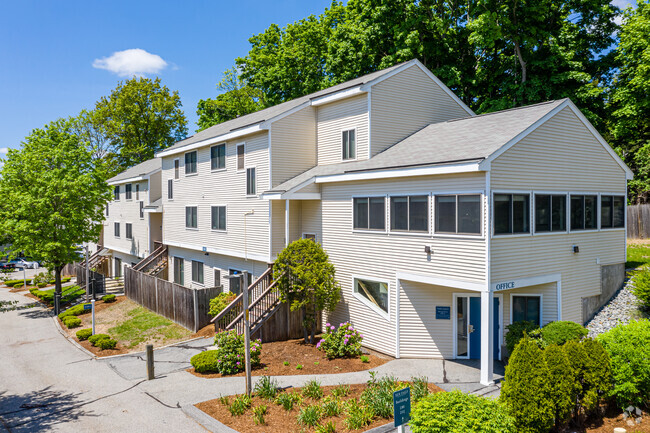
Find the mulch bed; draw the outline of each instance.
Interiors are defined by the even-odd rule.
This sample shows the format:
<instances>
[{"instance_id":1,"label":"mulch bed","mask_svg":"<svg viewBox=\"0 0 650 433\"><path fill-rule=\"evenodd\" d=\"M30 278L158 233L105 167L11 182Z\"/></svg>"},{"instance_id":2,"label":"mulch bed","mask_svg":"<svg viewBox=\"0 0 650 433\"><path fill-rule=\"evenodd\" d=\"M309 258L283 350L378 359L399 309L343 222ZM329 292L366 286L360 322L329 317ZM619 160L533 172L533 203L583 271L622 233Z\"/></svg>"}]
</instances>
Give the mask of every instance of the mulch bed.
<instances>
[{"instance_id":1,"label":"mulch bed","mask_svg":"<svg viewBox=\"0 0 650 433\"><path fill-rule=\"evenodd\" d=\"M328 360L325 354L317 349L315 345L305 344L302 339L279 342L262 343L261 366L252 369L252 376L260 376L264 375L271 376L301 375L312 374L330 374L363 371L377 367L389 361L390 357L383 357L373 354L367 354L369 362L364 364L360 358L345 358ZM186 370L198 377L209 378L216 378L238 376L245 376L244 372L233 375L209 374L196 373L193 368ZM302 369L297 369L298 364L302 365ZM283 365L286 361L289 365Z\"/></svg>"},{"instance_id":2,"label":"mulch bed","mask_svg":"<svg viewBox=\"0 0 650 433\"><path fill-rule=\"evenodd\" d=\"M628 424L628 420L624 419L621 409L613 405L604 409L604 414L603 418L597 417L588 420L582 428L572 427L565 429L563 433L609 433L613 432L614 428L619 427L625 428L628 432L641 433L650 433L650 413L644 411L640 424L634 423L634 420L630 420L633 424Z\"/></svg>"},{"instance_id":3,"label":"mulch bed","mask_svg":"<svg viewBox=\"0 0 650 433\"><path fill-rule=\"evenodd\" d=\"M299 410L296 405L291 411L286 411L280 406L267 400L253 396L251 407L242 415L236 417L232 416L227 406L225 406L217 399L207 401L194 405L199 409L226 425L242 433L275 432L313 432L315 428L311 428L298 424L297 417ZM343 411L338 417L323 418L319 423L324 424L331 420L336 424L336 432L352 432L365 431L389 423L392 419L375 418L372 423L358 430L349 430L345 427L344 420L346 416ZM265 425L256 425L253 419L252 408L260 405L266 405ZM353 398L358 399L365 388L365 384L349 385L350 392L347 397L341 397L342 402ZM302 407L312 404L319 404L319 402L306 397ZM429 389L433 393L442 391L438 386L429 383ZM335 386L322 387L325 398ZM232 402L236 396L231 396L228 401Z\"/></svg>"}]
</instances>

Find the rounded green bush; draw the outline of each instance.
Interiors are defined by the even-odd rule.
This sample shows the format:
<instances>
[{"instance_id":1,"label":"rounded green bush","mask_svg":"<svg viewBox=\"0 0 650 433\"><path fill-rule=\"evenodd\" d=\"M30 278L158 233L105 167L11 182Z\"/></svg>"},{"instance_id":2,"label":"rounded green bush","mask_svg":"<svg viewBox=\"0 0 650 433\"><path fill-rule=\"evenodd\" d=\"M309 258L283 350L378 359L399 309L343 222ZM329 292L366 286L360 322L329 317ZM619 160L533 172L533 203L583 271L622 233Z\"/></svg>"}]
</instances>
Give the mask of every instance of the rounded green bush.
<instances>
[{"instance_id":1,"label":"rounded green bush","mask_svg":"<svg viewBox=\"0 0 650 433\"><path fill-rule=\"evenodd\" d=\"M66 283L70 281L71 281L71 277L63 277L61 280L62 283Z\"/></svg>"},{"instance_id":2,"label":"rounded green bush","mask_svg":"<svg viewBox=\"0 0 650 433\"><path fill-rule=\"evenodd\" d=\"M68 316L63 319L62 320L68 329L75 328L81 326L81 319L75 316Z\"/></svg>"},{"instance_id":3,"label":"rounded green bush","mask_svg":"<svg viewBox=\"0 0 650 433\"><path fill-rule=\"evenodd\" d=\"M116 301L116 295L114 294L109 294L102 297L102 301L103 301L106 303L111 303Z\"/></svg>"},{"instance_id":4,"label":"rounded green bush","mask_svg":"<svg viewBox=\"0 0 650 433\"><path fill-rule=\"evenodd\" d=\"M638 298L641 303L642 309L646 310L650 310L650 270L646 268L638 271L634 274L633 279L633 284L632 291L634 295Z\"/></svg>"},{"instance_id":5,"label":"rounded green bush","mask_svg":"<svg viewBox=\"0 0 650 433\"><path fill-rule=\"evenodd\" d=\"M505 338L506 345L508 354L512 355L516 346L519 342L524 336L524 334L529 334L533 331L540 328L533 322L531 321L518 321L506 326L508 332L506 333Z\"/></svg>"},{"instance_id":6,"label":"rounded green bush","mask_svg":"<svg viewBox=\"0 0 650 433\"><path fill-rule=\"evenodd\" d=\"M82 329L76 332L76 335L79 341L87 340L91 335L92 337L92 329L88 328L84 328L86 329Z\"/></svg>"},{"instance_id":7,"label":"rounded green bush","mask_svg":"<svg viewBox=\"0 0 650 433\"><path fill-rule=\"evenodd\" d=\"M12 286L15 288L20 288L26 285L25 284L22 280L21 282L16 283Z\"/></svg>"},{"instance_id":8,"label":"rounded green bush","mask_svg":"<svg viewBox=\"0 0 650 433\"><path fill-rule=\"evenodd\" d=\"M414 433L515 433L519 431L515 426L515 421L507 412L505 408L496 401L480 397L465 394L458 390L454 390L450 392L439 392L423 398L412 410L409 426Z\"/></svg>"},{"instance_id":9,"label":"rounded green bush","mask_svg":"<svg viewBox=\"0 0 650 433\"><path fill-rule=\"evenodd\" d=\"M108 334L104 334L100 333L101 334L95 334L89 337L88 340L93 346L97 346L98 342L103 339L110 339L110 337Z\"/></svg>"},{"instance_id":10,"label":"rounded green bush","mask_svg":"<svg viewBox=\"0 0 650 433\"><path fill-rule=\"evenodd\" d=\"M229 292L224 292L219 294L215 297L210 300L209 306L209 310L208 314L211 316L216 316L234 300L237 296L236 294Z\"/></svg>"},{"instance_id":11,"label":"rounded green bush","mask_svg":"<svg viewBox=\"0 0 650 433\"><path fill-rule=\"evenodd\" d=\"M47 286L47 283L38 283L37 286L39 288L43 288Z\"/></svg>"},{"instance_id":12,"label":"rounded green bush","mask_svg":"<svg viewBox=\"0 0 650 433\"><path fill-rule=\"evenodd\" d=\"M116 340L108 338L104 338L96 342L96 346L100 348L102 350L111 349L115 349L117 342Z\"/></svg>"},{"instance_id":13,"label":"rounded green bush","mask_svg":"<svg viewBox=\"0 0 650 433\"><path fill-rule=\"evenodd\" d=\"M201 373L220 373L219 366L220 361L219 359L219 355L217 350L208 350L193 356L190 360L191 365L193 366L196 372Z\"/></svg>"},{"instance_id":14,"label":"rounded green bush","mask_svg":"<svg viewBox=\"0 0 650 433\"><path fill-rule=\"evenodd\" d=\"M546 345L562 345L568 341L573 340L579 340L587 336L588 330L579 324L571 321L557 321L546 324L541 330L541 337Z\"/></svg>"}]
</instances>

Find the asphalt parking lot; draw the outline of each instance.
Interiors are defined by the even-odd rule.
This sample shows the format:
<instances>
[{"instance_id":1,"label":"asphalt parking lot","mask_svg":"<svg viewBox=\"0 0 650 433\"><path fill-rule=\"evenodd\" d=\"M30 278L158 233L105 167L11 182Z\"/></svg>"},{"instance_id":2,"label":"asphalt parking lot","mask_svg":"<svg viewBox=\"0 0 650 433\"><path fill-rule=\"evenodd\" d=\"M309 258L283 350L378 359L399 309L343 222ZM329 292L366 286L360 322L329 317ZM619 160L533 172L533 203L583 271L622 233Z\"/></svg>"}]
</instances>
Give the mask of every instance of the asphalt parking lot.
<instances>
[{"instance_id":1,"label":"asphalt parking lot","mask_svg":"<svg viewBox=\"0 0 650 433\"><path fill-rule=\"evenodd\" d=\"M24 273L22 269L16 270L8 275L11 277L8 279L20 279L24 278L31 279L33 276L42 272L47 272L47 268L41 267L37 269L25 269Z\"/></svg>"}]
</instances>

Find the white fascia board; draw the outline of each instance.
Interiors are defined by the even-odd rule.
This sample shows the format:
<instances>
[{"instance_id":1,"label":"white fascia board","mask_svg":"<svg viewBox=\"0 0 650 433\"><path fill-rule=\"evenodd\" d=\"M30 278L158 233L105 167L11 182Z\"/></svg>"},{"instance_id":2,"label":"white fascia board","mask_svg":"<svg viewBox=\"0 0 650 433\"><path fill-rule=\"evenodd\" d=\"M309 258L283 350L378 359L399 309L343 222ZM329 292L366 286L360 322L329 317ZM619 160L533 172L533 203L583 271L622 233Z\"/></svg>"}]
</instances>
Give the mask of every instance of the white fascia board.
<instances>
[{"instance_id":1,"label":"white fascia board","mask_svg":"<svg viewBox=\"0 0 650 433\"><path fill-rule=\"evenodd\" d=\"M126 183L136 182L138 181L147 180L147 176L138 176L129 178L126 179L109 182L108 181L108 185L116 185Z\"/></svg>"},{"instance_id":2,"label":"white fascia board","mask_svg":"<svg viewBox=\"0 0 650 433\"><path fill-rule=\"evenodd\" d=\"M519 278L495 282L490 285L492 291L498 292L525 287L533 286L543 284L551 283L555 282L556 283L561 281L561 273L555 273L551 274L548 274L531 277Z\"/></svg>"},{"instance_id":3,"label":"white fascia board","mask_svg":"<svg viewBox=\"0 0 650 433\"><path fill-rule=\"evenodd\" d=\"M170 246L198 251L204 253L206 252L216 254L259 261L269 263L271 263L270 257L260 254L253 253L249 253L245 254L241 251L229 250L219 248L205 247L206 248L205 252L202 247L200 247L193 245L183 243L164 240L163 244Z\"/></svg>"},{"instance_id":4,"label":"white fascia board","mask_svg":"<svg viewBox=\"0 0 650 433\"><path fill-rule=\"evenodd\" d=\"M136 254L134 254L130 251L119 247L111 246L110 245L105 247L106 249L135 257L140 258L140 259L144 258L144 255L140 256Z\"/></svg>"},{"instance_id":5,"label":"white fascia board","mask_svg":"<svg viewBox=\"0 0 650 433\"><path fill-rule=\"evenodd\" d=\"M398 271L396 274L396 279L434 285L454 288L474 291L478 292L485 291L486 285L483 283L457 279L431 276L432 275L424 275L415 273Z\"/></svg>"},{"instance_id":6,"label":"white fascia board","mask_svg":"<svg viewBox=\"0 0 650 433\"><path fill-rule=\"evenodd\" d=\"M359 85L354 87L330 94L315 98L311 100L311 106L318 106L326 104L354 96L366 93L366 91Z\"/></svg>"},{"instance_id":7,"label":"white fascia board","mask_svg":"<svg viewBox=\"0 0 650 433\"><path fill-rule=\"evenodd\" d=\"M224 134L200 141L189 145L174 149L164 150L154 155L157 157L164 157L183 153L213 144L237 138L258 132L266 129L263 122L258 124L254 125Z\"/></svg>"},{"instance_id":8,"label":"white fascia board","mask_svg":"<svg viewBox=\"0 0 650 433\"><path fill-rule=\"evenodd\" d=\"M287 191L281 192L275 192L263 193L260 197L266 200L273 200L296 199L320 199L320 193L298 193L301 189L314 183L316 178L312 177L301 183Z\"/></svg>"},{"instance_id":9,"label":"white fascia board","mask_svg":"<svg viewBox=\"0 0 650 433\"><path fill-rule=\"evenodd\" d=\"M380 170L364 172L317 176L314 183L325 183L364 180L384 179L406 177L434 175L474 172L482 171L478 162L473 162L469 163L453 164L443 166L402 168L387 170Z\"/></svg>"}]
</instances>

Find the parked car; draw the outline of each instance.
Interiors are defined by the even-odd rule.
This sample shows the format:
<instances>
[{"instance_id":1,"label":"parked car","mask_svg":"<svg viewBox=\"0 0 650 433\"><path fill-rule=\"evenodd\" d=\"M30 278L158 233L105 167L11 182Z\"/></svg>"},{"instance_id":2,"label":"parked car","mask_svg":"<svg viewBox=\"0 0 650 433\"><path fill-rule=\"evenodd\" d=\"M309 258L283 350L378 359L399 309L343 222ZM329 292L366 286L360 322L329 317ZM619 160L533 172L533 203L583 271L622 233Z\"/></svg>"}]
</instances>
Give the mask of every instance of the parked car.
<instances>
[{"instance_id":1,"label":"parked car","mask_svg":"<svg viewBox=\"0 0 650 433\"><path fill-rule=\"evenodd\" d=\"M39 267L39 263L35 261L29 261L22 258L18 258L5 263L3 266L4 269L18 268L21 269L36 269Z\"/></svg>"}]
</instances>

